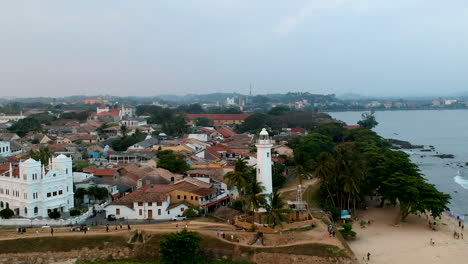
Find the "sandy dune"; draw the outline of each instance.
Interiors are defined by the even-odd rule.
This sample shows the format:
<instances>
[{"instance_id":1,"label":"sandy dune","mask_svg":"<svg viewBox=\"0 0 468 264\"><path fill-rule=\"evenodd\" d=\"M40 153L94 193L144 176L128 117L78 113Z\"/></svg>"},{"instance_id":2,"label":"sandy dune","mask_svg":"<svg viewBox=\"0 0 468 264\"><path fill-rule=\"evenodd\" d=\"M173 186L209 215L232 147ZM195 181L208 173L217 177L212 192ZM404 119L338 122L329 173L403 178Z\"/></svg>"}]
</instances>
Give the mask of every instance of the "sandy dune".
<instances>
[{"instance_id":1,"label":"sandy dune","mask_svg":"<svg viewBox=\"0 0 468 264\"><path fill-rule=\"evenodd\" d=\"M431 231L425 216L409 216L407 221L397 226L393 225L397 214L397 208L376 208L373 204L368 211L360 212L360 218L363 220L372 220L373 222L364 228L360 228L359 221L353 226L359 237L354 241L349 243L360 263L377 263L381 264L390 263L396 263L400 264L411 263L468 263L468 236L463 239L455 239L453 236L454 231L461 232L456 220L447 215L437 222L437 231ZM369 262L365 259L368 252L372 255ZM431 247L430 242L431 237L435 242L435 245Z\"/></svg>"}]
</instances>

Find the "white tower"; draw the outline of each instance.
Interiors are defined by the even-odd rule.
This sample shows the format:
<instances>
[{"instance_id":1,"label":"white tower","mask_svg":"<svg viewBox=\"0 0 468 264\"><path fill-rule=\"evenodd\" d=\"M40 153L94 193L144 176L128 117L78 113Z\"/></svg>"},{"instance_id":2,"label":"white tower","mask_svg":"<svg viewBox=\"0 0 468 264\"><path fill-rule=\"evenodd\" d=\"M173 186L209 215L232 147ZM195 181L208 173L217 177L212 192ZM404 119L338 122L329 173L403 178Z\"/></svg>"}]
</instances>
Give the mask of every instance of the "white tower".
<instances>
[{"instance_id":1,"label":"white tower","mask_svg":"<svg viewBox=\"0 0 468 264\"><path fill-rule=\"evenodd\" d=\"M265 188L264 194L268 195L273 192L272 181L272 167L271 152L272 144L268 133L264 127L259 135L256 146L257 148L257 165L256 178L257 182L261 183Z\"/></svg>"}]
</instances>

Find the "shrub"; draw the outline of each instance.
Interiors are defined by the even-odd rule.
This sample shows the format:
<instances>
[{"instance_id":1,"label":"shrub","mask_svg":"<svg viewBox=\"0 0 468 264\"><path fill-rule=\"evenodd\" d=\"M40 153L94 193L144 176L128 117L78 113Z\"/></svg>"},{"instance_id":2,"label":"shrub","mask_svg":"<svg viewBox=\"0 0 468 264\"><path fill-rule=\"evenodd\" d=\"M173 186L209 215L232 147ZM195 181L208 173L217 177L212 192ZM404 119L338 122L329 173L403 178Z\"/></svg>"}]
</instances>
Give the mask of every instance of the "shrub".
<instances>
[{"instance_id":1,"label":"shrub","mask_svg":"<svg viewBox=\"0 0 468 264\"><path fill-rule=\"evenodd\" d=\"M60 212L55 212L53 211L48 214L49 216L49 218L53 219L57 219L61 217L61 216Z\"/></svg>"},{"instance_id":2,"label":"shrub","mask_svg":"<svg viewBox=\"0 0 468 264\"><path fill-rule=\"evenodd\" d=\"M188 218L192 218L196 217L200 215L200 209L199 207L195 208L197 207L192 207L190 208L189 208L183 212L183 216L187 217Z\"/></svg>"},{"instance_id":3,"label":"shrub","mask_svg":"<svg viewBox=\"0 0 468 264\"><path fill-rule=\"evenodd\" d=\"M231 208L242 212L243 210L243 205L241 201L242 200L237 199L239 200L237 200L231 204L230 208L231 206Z\"/></svg>"},{"instance_id":4,"label":"shrub","mask_svg":"<svg viewBox=\"0 0 468 264\"><path fill-rule=\"evenodd\" d=\"M166 235L164 240L160 242L161 263L182 264L192 264L199 263L199 258L198 253L200 246L201 236L196 232L191 232L184 229L181 232L173 233Z\"/></svg>"},{"instance_id":5,"label":"shrub","mask_svg":"<svg viewBox=\"0 0 468 264\"><path fill-rule=\"evenodd\" d=\"M14 217L14 212L10 209L8 208L6 208L0 211L0 217L4 219L8 219L12 217L13 215Z\"/></svg>"},{"instance_id":6,"label":"shrub","mask_svg":"<svg viewBox=\"0 0 468 264\"><path fill-rule=\"evenodd\" d=\"M348 239L356 237L356 232L352 231L352 224L350 223L346 223L342 225L343 229L339 231L345 239Z\"/></svg>"},{"instance_id":7,"label":"shrub","mask_svg":"<svg viewBox=\"0 0 468 264\"><path fill-rule=\"evenodd\" d=\"M78 209L73 209L69 211L71 217L72 216L79 216L81 213L82 212Z\"/></svg>"}]
</instances>

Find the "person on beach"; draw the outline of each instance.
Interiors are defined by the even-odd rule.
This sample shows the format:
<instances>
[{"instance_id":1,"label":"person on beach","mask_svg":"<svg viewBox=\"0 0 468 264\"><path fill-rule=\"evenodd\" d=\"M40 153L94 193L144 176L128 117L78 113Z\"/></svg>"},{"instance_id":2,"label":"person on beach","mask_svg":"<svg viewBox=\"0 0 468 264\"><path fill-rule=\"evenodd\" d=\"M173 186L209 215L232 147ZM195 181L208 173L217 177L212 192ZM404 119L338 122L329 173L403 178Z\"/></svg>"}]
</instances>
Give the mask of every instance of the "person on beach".
<instances>
[{"instance_id":1,"label":"person on beach","mask_svg":"<svg viewBox=\"0 0 468 264\"><path fill-rule=\"evenodd\" d=\"M51 226L51 236L53 236L54 232L54 230Z\"/></svg>"},{"instance_id":2,"label":"person on beach","mask_svg":"<svg viewBox=\"0 0 468 264\"><path fill-rule=\"evenodd\" d=\"M367 256L367 261L370 261L370 257L371 255L368 251Z\"/></svg>"},{"instance_id":3,"label":"person on beach","mask_svg":"<svg viewBox=\"0 0 468 264\"><path fill-rule=\"evenodd\" d=\"M458 221L459 227L461 227L461 221Z\"/></svg>"},{"instance_id":4,"label":"person on beach","mask_svg":"<svg viewBox=\"0 0 468 264\"><path fill-rule=\"evenodd\" d=\"M106 232L109 232L109 225L107 223L106 228Z\"/></svg>"},{"instance_id":5,"label":"person on beach","mask_svg":"<svg viewBox=\"0 0 468 264\"><path fill-rule=\"evenodd\" d=\"M335 231L332 231L333 238L334 237L336 237L336 235Z\"/></svg>"},{"instance_id":6,"label":"person on beach","mask_svg":"<svg viewBox=\"0 0 468 264\"><path fill-rule=\"evenodd\" d=\"M434 246L435 244L434 240L431 238L430 241L430 245Z\"/></svg>"},{"instance_id":7,"label":"person on beach","mask_svg":"<svg viewBox=\"0 0 468 264\"><path fill-rule=\"evenodd\" d=\"M464 225L463 223L461 227L462 231L464 230Z\"/></svg>"},{"instance_id":8,"label":"person on beach","mask_svg":"<svg viewBox=\"0 0 468 264\"><path fill-rule=\"evenodd\" d=\"M128 225L128 231L131 231L131 228L129 224Z\"/></svg>"}]
</instances>

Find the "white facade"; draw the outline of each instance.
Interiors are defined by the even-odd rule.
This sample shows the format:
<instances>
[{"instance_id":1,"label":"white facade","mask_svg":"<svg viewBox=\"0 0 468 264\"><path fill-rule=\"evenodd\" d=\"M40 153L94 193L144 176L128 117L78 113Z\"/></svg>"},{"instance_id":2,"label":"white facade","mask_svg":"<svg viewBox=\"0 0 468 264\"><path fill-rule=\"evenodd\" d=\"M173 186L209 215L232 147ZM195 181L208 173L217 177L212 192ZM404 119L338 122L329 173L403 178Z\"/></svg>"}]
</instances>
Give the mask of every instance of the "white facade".
<instances>
[{"instance_id":1,"label":"white facade","mask_svg":"<svg viewBox=\"0 0 468 264\"><path fill-rule=\"evenodd\" d=\"M12 155L11 150L11 146L9 141L0 141L0 156L5 157L11 156Z\"/></svg>"},{"instance_id":2,"label":"white facade","mask_svg":"<svg viewBox=\"0 0 468 264\"><path fill-rule=\"evenodd\" d=\"M134 117L135 113L135 111L134 107L126 105L122 105L120 115L122 117L126 116L130 117Z\"/></svg>"},{"instance_id":3,"label":"white facade","mask_svg":"<svg viewBox=\"0 0 468 264\"><path fill-rule=\"evenodd\" d=\"M272 167L271 152L272 144L270 139L268 133L264 127L259 135L259 138L256 145L257 149L257 163L256 168L257 166L256 176L257 182L261 183L265 189L264 193L267 195L271 194L273 192L272 181Z\"/></svg>"},{"instance_id":4,"label":"white facade","mask_svg":"<svg viewBox=\"0 0 468 264\"><path fill-rule=\"evenodd\" d=\"M16 215L27 218L44 217L48 217L48 213L52 211L67 212L74 207L72 164L72 159L63 155L60 155L51 159L46 169L41 163L32 159L29 159L19 164L19 174L14 176L15 172L10 163L10 169L0 175L0 209L9 208L13 210Z\"/></svg>"},{"instance_id":5,"label":"white facade","mask_svg":"<svg viewBox=\"0 0 468 264\"><path fill-rule=\"evenodd\" d=\"M133 209L125 205L117 205L111 204L106 207L106 217L110 215L114 215L118 219L122 218L127 219L135 220L136 219L142 220L146 219L163 220L170 220L174 217L184 214L182 213L189 208L186 204L182 203L170 208L170 197L171 196L167 195L167 200L162 202L133 202Z\"/></svg>"}]
</instances>

